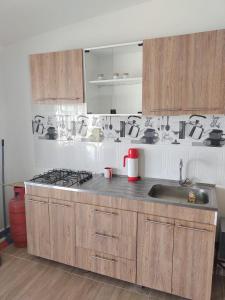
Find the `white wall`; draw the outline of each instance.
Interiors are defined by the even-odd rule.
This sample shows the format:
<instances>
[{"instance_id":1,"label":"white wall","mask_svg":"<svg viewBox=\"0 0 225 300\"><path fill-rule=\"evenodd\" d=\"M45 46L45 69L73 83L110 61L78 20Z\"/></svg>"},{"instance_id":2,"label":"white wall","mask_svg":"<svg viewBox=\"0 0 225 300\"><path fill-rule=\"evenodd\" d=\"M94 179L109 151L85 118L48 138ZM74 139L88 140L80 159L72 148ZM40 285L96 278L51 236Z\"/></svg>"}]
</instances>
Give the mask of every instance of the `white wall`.
<instances>
[{"instance_id":1,"label":"white wall","mask_svg":"<svg viewBox=\"0 0 225 300\"><path fill-rule=\"evenodd\" d=\"M7 169L7 177L8 181L21 180L31 176L34 171L34 155L31 130L31 101L29 75L28 54L49 51L88 47L100 45L132 41L153 37L172 35L194 32L225 28L225 0L153 0L142 4L110 14L88 20L54 31L41 35L20 43L6 47L3 52L3 63L4 87L6 92L7 124L6 129ZM170 165L161 163L166 161L164 159L153 173L164 176L169 174ZM155 151L165 158L169 158L166 154L167 149L160 147ZM225 168L224 163L221 166L219 163L214 167L219 170ZM223 193L220 192L221 204L223 201ZM147 162L152 160L150 151L150 155L146 161ZM105 159L105 152L102 152L102 159ZM211 172L212 164L206 172ZM208 149L204 149L207 158ZM222 156L222 149L217 149ZM92 156L90 156L90 163L93 163ZM186 152L189 153L188 147Z\"/></svg>"}]
</instances>

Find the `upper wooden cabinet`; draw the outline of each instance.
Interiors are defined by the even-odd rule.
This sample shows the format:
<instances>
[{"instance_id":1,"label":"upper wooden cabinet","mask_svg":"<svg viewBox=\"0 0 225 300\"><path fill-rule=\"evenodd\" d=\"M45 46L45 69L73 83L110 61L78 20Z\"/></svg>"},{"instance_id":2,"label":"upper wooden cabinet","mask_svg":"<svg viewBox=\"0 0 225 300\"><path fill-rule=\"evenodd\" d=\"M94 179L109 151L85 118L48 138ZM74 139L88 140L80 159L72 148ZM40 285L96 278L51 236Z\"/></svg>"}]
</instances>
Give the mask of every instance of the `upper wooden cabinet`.
<instances>
[{"instance_id":1,"label":"upper wooden cabinet","mask_svg":"<svg viewBox=\"0 0 225 300\"><path fill-rule=\"evenodd\" d=\"M179 36L152 39L144 41L143 60L143 112L145 115L156 114L166 115L167 114L186 114L198 112L201 113L224 113L225 109L225 30L219 30L217 31L205 32Z\"/></svg>"},{"instance_id":2,"label":"upper wooden cabinet","mask_svg":"<svg viewBox=\"0 0 225 300\"><path fill-rule=\"evenodd\" d=\"M47 53L41 54L35 54L30 56L30 69L31 75L32 93L32 97L34 101L60 100L72 100L78 102L83 102L84 97L83 80L83 62L82 49L72 50L58 52Z\"/></svg>"}]
</instances>

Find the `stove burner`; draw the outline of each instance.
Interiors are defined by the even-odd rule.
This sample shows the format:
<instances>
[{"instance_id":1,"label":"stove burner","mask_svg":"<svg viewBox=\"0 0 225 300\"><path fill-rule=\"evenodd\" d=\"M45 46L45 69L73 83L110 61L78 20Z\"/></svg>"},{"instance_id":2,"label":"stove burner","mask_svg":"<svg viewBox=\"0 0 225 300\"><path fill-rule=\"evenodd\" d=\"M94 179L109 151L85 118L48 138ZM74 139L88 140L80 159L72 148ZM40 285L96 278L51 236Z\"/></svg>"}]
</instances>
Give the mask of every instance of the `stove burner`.
<instances>
[{"instance_id":1,"label":"stove burner","mask_svg":"<svg viewBox=\"0 0 225 300\"><path fill-rule=\"evenodd\" d=\"M92 173L87 171L75 171L64 169L54 169L39 175L35 176L31 181L32 182L45 184L49 184L68 187L76 184L78 185L83 183L91 179L92 177Z\"/></svg>"}]
</instances>

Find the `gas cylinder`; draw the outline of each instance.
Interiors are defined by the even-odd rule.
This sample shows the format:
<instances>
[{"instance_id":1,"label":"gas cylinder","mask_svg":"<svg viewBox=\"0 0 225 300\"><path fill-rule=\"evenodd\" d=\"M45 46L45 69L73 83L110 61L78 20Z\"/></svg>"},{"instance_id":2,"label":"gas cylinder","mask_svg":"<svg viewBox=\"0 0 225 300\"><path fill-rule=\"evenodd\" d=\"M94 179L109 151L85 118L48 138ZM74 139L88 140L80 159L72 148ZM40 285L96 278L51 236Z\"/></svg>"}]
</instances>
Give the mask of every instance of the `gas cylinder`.
<instances>
[{"instance_id":1,"label":"gas cylinder","mask_svg":"<svg viewBox=\"0 0 225 300\"><path fill-rule=\"evenodd\" d=\"M12 238L14 242L15 247L21 248L27 246L26 224L25 211L25 202L24 197L25 191L24 186L20 186L16 185L14 187L14 198L11 199L9 203L9 212L10 230Z\"/></svg>"}]
</instances>

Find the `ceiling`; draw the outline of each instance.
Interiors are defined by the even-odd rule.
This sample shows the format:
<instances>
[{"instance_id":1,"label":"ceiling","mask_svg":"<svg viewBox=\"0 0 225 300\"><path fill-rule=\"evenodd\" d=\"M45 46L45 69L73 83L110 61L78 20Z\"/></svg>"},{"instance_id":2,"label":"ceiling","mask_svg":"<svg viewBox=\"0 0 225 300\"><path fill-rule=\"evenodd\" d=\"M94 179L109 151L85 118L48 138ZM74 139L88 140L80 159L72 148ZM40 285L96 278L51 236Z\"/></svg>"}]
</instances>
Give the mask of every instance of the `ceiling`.
<instances>
[{"instance_id":1,"label":"ceiling","mask_svg":"<svg viewBox=\"0 0 225 300\"><path fill-rule=\"evenodd\" d=\"M146 1L147 0L69 0L0 0L0 46L4 46L42 33L75 23L79 21L124 8Z\"/></svg>"}]
</instances>

